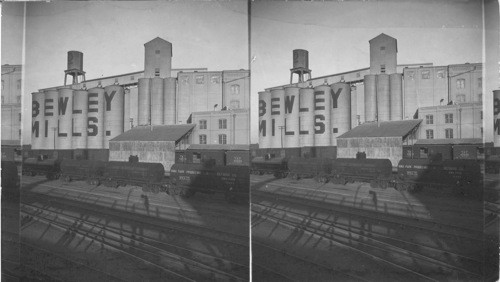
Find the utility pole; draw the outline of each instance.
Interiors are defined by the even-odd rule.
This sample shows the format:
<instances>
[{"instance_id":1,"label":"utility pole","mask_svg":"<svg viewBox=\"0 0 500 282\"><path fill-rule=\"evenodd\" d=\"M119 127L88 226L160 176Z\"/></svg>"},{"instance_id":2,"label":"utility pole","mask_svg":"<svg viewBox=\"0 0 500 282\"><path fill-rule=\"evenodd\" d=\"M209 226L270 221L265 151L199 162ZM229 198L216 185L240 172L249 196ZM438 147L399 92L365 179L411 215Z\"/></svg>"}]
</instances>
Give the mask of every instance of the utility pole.
<instances>
[{"instance_id":1,"label":"utility pole","mask_svg":"<svg viewBox=\"0 0 500 282\"><path fill-rule=\"evenodd\" d=\"M286 127L284 126L278 126L279 130L280 128L281 135L280 133L281 141L281 148L283 148L283 129Z\"/></svg>"}]
</instances>

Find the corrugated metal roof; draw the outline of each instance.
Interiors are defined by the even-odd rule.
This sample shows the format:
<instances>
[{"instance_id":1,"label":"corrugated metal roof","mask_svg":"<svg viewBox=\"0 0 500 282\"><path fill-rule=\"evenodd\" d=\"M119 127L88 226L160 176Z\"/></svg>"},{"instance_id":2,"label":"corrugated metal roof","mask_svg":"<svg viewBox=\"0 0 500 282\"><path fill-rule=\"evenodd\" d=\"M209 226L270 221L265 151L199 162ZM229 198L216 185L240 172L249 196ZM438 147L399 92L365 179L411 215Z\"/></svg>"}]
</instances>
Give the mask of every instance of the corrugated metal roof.
<instances>
[{"instance_id":1,"label":"corrugated metal roof","mask_svg":"<svg viewBox=\"0 0 500 282\"><path fill-rule=\"evenodd\" d=\"M371 137L404 137L420 124L421 119L417 119L413 120L391 121L380 122L380 123L375 122L365 123L354 128L338 137L336 138L348 138Z\"/></svg>"},{"instance_id":2,"label":"corrugated metal roof","mask_svg":"<svg viewBox=\"0 0 500 282\"><path fill-rule=\"evenodd\" d=\"M148 126L139 126L135 127L112 139L109 141L178 141L196 126L192 124L186 124L184 125L170 125Z\"/></svg>"},{"instance_id":3,"label":"corrugated metal roof","mask_svg":"<svg viewBox=\"0 0 500 282\"><path fill-rule=\"evenodd\" d=\"M455 145L462 144L473 144L477 145L479 144L483 144L483 140L480 138L464 138L462 139L421 139L417 140L415 144L418 145L446 145L451 144Z\"/></svg>"},{"instance_id":4,"label":"corrugated metal roof","mask_svg":"<svg viewBox=\"0 0 500 282\"><path fill-rule=\"evenodd\" d=\"M249 150L249 145L228 144L193 144L189 146L187 150L224 150L231 151L235 150L236 151L240 151L244 150L245 151Z\"/></svg>"}]
</instances>

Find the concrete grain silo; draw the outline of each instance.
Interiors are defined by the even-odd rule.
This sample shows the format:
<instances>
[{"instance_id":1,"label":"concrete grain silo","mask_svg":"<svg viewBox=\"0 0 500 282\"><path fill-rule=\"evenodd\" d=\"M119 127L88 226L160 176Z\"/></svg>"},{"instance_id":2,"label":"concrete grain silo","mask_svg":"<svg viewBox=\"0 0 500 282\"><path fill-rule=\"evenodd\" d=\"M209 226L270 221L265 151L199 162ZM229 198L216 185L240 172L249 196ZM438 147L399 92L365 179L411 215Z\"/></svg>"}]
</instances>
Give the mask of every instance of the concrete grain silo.
<instances>
[{"instance_id":1,"label":"concrete grain silo","mask_svg":"<svg viewBox=\"0 0 500 282\"><path fill-rule=\"evenodd\" d=\"M88 111L88 92L85 90L75 90L73 93L73 103L72 120L73 124L72 143L72 149L87 149L87 133Z\"/></svg>"},{"instance_id":2,"label":"concrete grain silo","mask_svg":"<svg viewBox=\"0 0 500 282\"><path fill-rule=\"evenodd\" d=\"M365 108L365 121L368 122L375 121L376 119L376 106L377 108L376 99L376 75L370 75L365 75L364 78L364 96Z\"/></svg>"},{"instance_id":3,"label":"concrete grain silo","mask_svg":"<svg viewBox=\"0 0 500 282\"><path fill-rule=\"evenodd\" d=\"M56 136L57 140L57 145L56 149L72 149L72 125L73 89L69 88L62 88L58 90L58 128Z\"/></svg>"},{"instance_id":4,"label":"concrete grain silo","mask_svg":"<svg viewBox=\"0 0 500 282\"><path fill-rule=\"evenodd\" d=\"M124 90L122 86L118 85L110 85L105 87L105 114L104 118L105 122L104 131L104 148L109 148L109 140L124 132Z\"/></svg>"},{"instance_id":5,"label":"concrete grain silo","mask_svg":"<svg viewBox=\"0 0 500 282\"><path fill-rule=\"evenodd\" d=\"M299 88L291 86L292 87L286 87L285 91L284 110L285 128L283 131L284 137L284 147L288 148L300 146L299 141Z\"/></svg>"},{"instance_id":6,"label":"concrete grain silo","mask_svg":"<svg viewBox=\"0 0 500 282\"><path fill-rule=\"evenodd\" d=\"M164 117L164 80L159 77L155 77L151 79L151 125L161 125L165 123L163 121Z\"/></svg>"},{"instance_id":7,"label":"concrete grain silo","mask_svg":"<svg viewBox=\"0 0 500 282\"><path fill-rule=\"evenodd\" d=\"M314 146L314 88L301 88L299 91L299 118L300 124L299 131L300 135L299 142L301 147L310 146Z\"/></svg>"},{"instance_id":8,"label":"concrete grain silo","mask_svg":"<svg viewBox=\"0 0 500 282\"><path fill-rule=\"evenodd\" d=\"M138 118L137 125L150 125L150 117L151 113L150 109L151 103L151 94L150 96L151 80L148 78L140 78L138 81Z\"/></svg>"},{"instance_id":9,"label":"concrete grain silo","mask_svg":"<svg viewBox=\"0 0 500 282\"><path fill-rule=\"evenodd\" d=\"M391 116L390 111L390 93L389 74L379 74L376 79L377 79L376 85L377 85L376 89L377 111L377 116L379 121L389 121Z\"/></svg>"},{"instance_id":10,"label":"concrete grain silo","mask_svg":"<svg viewBox=\"0 0 500 282\"><path fill-rule=\"evenodd\" d=\"M495 147L499 147L500 145L500 133L499 135L500 128L500 90L494 90L493 93L493 105L494 125L494 129L493 127L494 133L494 143ZM495 128L496 125L499 128Z\"/></svg>"},{"instance_id":11,"label":"concrete grain silo","mask_svg":"<svg viewBox=\"0 0 500 282\"><path fill-rule=\"evenodd\" d=\"M402 109L403 105L402 100L402 74L395 73L390 75L390 120L394 121L395 120L403 120L403 113Z\"/></svg>"},{"instance_id":12,"label":"concrete grain silo","mask_svg":"<svg viewBox=\"0 0 500 282\"><path fill-rule=\"evenodd\" d=\"M332 137L331 114L332 103L331 94L331 90L330 86L326 85L321 85L314 88L314 119L315 123L314 130L314 146L330 146L332 143Z\"/></svg>"},{"instance_id":13,"label":"concrete grain silo","mask_svg":"<svg viewBox=\"0 0 500 282\"><path fill-rule=\"evenodd\" d=\"M164 102L163 111L163 124L168 125L173 125L177 123L175 119L176 115L176 90L177 78L165 78L163 81L164 85L163 86L164 97L163 104Z\"/></svg>"}]
</instances>

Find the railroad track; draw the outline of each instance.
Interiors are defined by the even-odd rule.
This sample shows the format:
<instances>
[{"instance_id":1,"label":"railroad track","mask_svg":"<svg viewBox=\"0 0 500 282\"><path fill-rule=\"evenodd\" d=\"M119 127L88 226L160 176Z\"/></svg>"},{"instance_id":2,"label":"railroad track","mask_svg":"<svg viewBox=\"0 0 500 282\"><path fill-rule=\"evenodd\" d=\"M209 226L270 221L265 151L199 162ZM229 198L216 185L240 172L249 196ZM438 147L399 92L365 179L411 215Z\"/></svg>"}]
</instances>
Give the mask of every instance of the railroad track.
<instances>
[{"instance_id":1,"label":"railroad track","mask_svg":"<svg viewBox=\"0 0 500 282\"><path fill-rule=\"evenodd\" d=\"M347 216L353 215L362 217L371 222L385 223L393 225L403 226L403 228L412 228L416 230L426 230L436 236L441 235L468 240L472 243L479 244L482 237L482 231L449 224L438 223L431 220L412 218L380 212L369 211L346 206L337 205L330 203L319 202L310 200L304 201L304 199L286 195L278 195L279 202L295 205L310 209L320 209L326 213ZM270 192L256 191L252 192L253 203L257 203L256 199L266 199L272 202L276 202L277 195Z\"/></svg>"},{"instance_id":2,"label":"railroad track","mask_svg":"<svg viewBox=\"0 0 500 282\"><path fill-rule=\"evenodd\" d=\"M387 235L384 230L374 225L357 222L351 220L344 222L340 220L336 221L318 219L311 217L305 217L304 214L274 207L270 205L253 204L252 208L255 220L262 219L271 220L275 222L284 223L289 226L294 226L310 233L335 242L352 246L360 246L355 248L364 252L374 254L381 254L376 257L381 257L385 254L402 258L399 262L404 262L404 258L409 257L413 259L407 263L411 266L417 260L424 262L433 267L440 267L444 269L449 269L451 272L456 271L464 272L472 277L476 277L481 271L482 261L463 254L442 249L428 244L395 238L395 234ZM370 248L374 250L373 252L367 252L365 248ZM464 265L469 269L475 269L469 271L465 270ZM452 264L454 262L459 262L459 266ZM403 267L410 269L407 265Z\"/></svg>"},{"instance_id":3,"label":"railroad track","mask_svg":"<svg viewBox=\"0 0 500 282\"><path fill-rule=\"evenodd\" d=\"M61 229L71 236L79 236L88 238L106 247L114 249L126 255L153 266L179 280L194 281L207 278L219 280L231 280L238 281L245 280L245 270L248 275L248 266L236 263L226 259L186 248L157 239L152 236L138 234L121 226L121 228L113 227L99 219L85 218L63 214L49 209L36 206L23 205L23 214L36 220ZM185 268L191 269L187 274ZM141 230L145 234L149 233L145 230ZM163 237L158 233L159 238Z\"/></svg>"},{"instance_id":4,"label":"railroad track","mask_svg":"<svg viewBox=\"0 0 500 282\"><path fill-rule=\"evenodd\" d=\"M361 189L372 191L376 194L377 201L391 204L391 212L395 213L408 215L410 213L413 217L426 218L430 217L427 205L416 203L409 203L409 199L401 191L396 195L388 188L387 190L366 188L361 188L362 183L352 184L348 184L344 186L337 185L327 190L321 187L326 185L330 186L336 184L321 184L315 183L310 180L302 181L300 184L295 181L282 180L278 180L268 184L267 190L272 190L280 194L293 194L299 196L299 191L302 191L300 195L305 198L311 198L318 197L318 193L322 199L326 194L331 201L342 201L342 204L347 206L360 207L367 202L371 203L374 198L374 194L366 195L358 195L358 190ZM418 196L425 198L425 202L431 204L436 204L443 213L450 212L455 215L460 213L464 217L475 217L480 218L482 215L482 210L475 207L479 207L480 202L474 201L468 204L461 201L454 203L450 201L442 202L444 201L427 196ZM252 184L258 184L263 182L251 177ZM264 190L262 187L257 190Z\"/></svg>"},{"instance_id":5,"label":"railroad track","mask_svg":"<svg viewBox=\"0 0 500 282\"><path fill-rule=\"evenodd\" d=\"M115 195L110 195L108 191L119 190L120 188L114 189L107 187L102 188L98 187L89 192L87 187L77 186L77 185L85 182L78 183L76 181L71 184L63 183L51 184L55 182L39 184L38 186L52 188L51 195L62 197L70 197L75 198L92 203L96 200L111 199L109 200L118 201L130 204L143 204L145 194L138 191L142 195L127 195L126 193ZM198 201L196 207L198 209L193 209L192 205L171 205L154 199L158 198L154 195L148 198L150 208L165 208L187 213L201 214L205 216L210 216L219 217L222 212L224 214L226 219L231 219L239 221L249 216L248 211L241 212L241 208L235 208L228 204L225 199L221 199L213 201L210 198L210 203L208 204ZM121 206L115 205L115 208L121 208L127 210L127 206ZM221 205L223 208L212 207ZM126 189L134 189L134 187L130 187ZM60 191L64 193L56 192Z\"/></svg>"}]
</instances>

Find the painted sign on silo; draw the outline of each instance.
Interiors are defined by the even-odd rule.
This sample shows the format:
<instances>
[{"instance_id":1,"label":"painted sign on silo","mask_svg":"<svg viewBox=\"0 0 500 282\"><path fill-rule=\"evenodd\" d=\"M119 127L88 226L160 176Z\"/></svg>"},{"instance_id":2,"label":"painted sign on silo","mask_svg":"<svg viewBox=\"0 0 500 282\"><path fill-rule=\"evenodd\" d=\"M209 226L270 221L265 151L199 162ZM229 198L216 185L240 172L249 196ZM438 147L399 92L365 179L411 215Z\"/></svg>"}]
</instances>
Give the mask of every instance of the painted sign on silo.
<instances>
[{"instance_id":1,"label":"painted sign on silo","mask_svg":"<svg viewBox=\"0 0 500 282\"><path fill-rule=\"evenodd\" d=\"M332 145L336 145L336 137L341 135L351 129L351 91L349 84L340 82L331 85L332 93L332 101L331 126L333 127L332 136L333 141Z\"/></svg>"},{"instance_id":2,"label":"painted sign on silo","mask_svg":"<svg viewBox=\"0 0 500 282\"><path fill-rule=\"evenodd\" d=\"M314 146L314 88L301 88L299 91L299 141L301 147L308 146Z\"/></svg>"},{"instance_id":3,"label":"painted sign on silo","mask_svg":"<svg viewBox=\"0 0 500 282\"><path fill-rule=\"evenodd\" d=\"M331 118L332 98L332 93L331 88L327 85L321 85L314 88L314 146L330 146L332 142L331 138L332 134Z\"/></svg>"},{"instance_id":4,"label":"painted sign on silo","mask_svg":"<svg viewBox=\"0 0 500 282\"><path fill-rule=\"evenodd\" d=\"M45 129L45 121L43 113L44 111L44 102L45 94L42 92L36 92L32 94L32 122L31 143L32 149L42 149L43 145L45 142L44 127Z\"/></svg>"},{"instance_id":5,"label":"painted sign on silo","mask_svg":"<svg viewBox=\"0 0 500 282\"><path fill-rule=\"evenodd\" d=\"M268 91L263 91L258 93L259 97L259 148L270 148L271 143L270 126L270 115L271 93Z\"/></svg>"},{"instance_id":6,"label":"painted sign on silo","mask_svg":"<svg viewBox=\"0 0 500 282\"><path fill-rule=\"evenodd\" d=\"M73 89L69 88L62 88L58 90L58 127L56 136L57 140L57 145L56 149L72 149L72 125Z\"/></svg>"},{"instance_id":7,"label":"painted sign on silo","mask_svg":"<svg viewBox=\"0 0 500 282\"><path fill-rule=\"evenodd\" d=\"M88 92L85 90L75 90L73 93L72 121L73 126L72 133L72 149L87 149L87 137L88 115Z\"/></svg>"},{"instance_id":8,"label":"painted sign on silo","mask_svg":"<svg viewBox=\"0 0 500 282\"><path fill-rule=\"evenodd\" d=\"M105 121L104 132L104 148L109 148L109 140L124 132L124 90L122 86L118 85L111 85L105 87L104 97L105 103L105 108L104 117Z\"/></svg>"},{"instance_id":9,"label":"painted sign on silo","mask_svg":"<svg viewBox=\"0 0 500 282\"><path fill-rule=\"evenodd\" d=\"M300 147L299 140L299 87L285 87L284 108L284 138L284 148Z\"/></svg>"},{"instance_id":10,"label":"painted sign on silo","mask_svg":"<svg viewBox=\"0 0 500 282\"><path fill-rule=\"evenodd\" d=\"M500 146L500 90L494 90L493 93L493 104L494 124L494 146L496 147Z\"/></svg>"},{"instance_id":11,"label":"painted sign on silo","mask_svg":"<svg viewBox=\"0 0 500 282\"><path fill-rule=\"evenodd\" d=\"M92 149L100 149L104 148L104 122L105 100L105 90L99 87L88 89L88 107L87 140L87 148Z\"/></svg>"},{"instance_id":12,"label":"painted sign on silo","mask_svg":"<svg viewBox=\"0 0 500 282\"><path fill-rule=\"evenodd\" d=\"M282 132L284 128L284 103L285 89L271 89L271 101L269 106L266 108L270 110L270 124L267 126L270 126L270 148L279 148L283 147L283 139Z\"/></svg>"},{"instance_id":13,"label":"painted sign on silo","mask_svg":"<svg viewBox=\"0 0 500 282\"><path fill-rule=\"evenodd\" d=\"M49 90L45 92L44 107L43 113L44 119L43 134L45 138L44 143L41 149L57 149L57 140L56 136L58 127L58 100L59 94L57 90Z\"/></svg>"}]
</instances>

